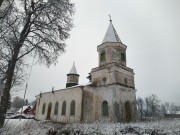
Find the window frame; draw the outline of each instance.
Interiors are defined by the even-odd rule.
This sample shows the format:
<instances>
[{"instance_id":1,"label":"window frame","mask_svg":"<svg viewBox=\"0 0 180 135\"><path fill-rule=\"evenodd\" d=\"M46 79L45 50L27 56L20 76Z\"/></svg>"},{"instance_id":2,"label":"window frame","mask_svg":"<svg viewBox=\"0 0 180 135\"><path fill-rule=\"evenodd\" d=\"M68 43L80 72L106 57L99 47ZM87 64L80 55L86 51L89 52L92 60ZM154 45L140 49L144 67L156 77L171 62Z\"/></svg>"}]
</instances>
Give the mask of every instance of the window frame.
<instances>
[{"instance_id":1,"label":"window frame","mask_svg":"<svg viewBox=\"0 0 180 135\"><path fill-rule=\"evenodd\" d=\"M42 111L42 115L46 114L45 113L46 103L43 103Z\"/></svg>"},{"instance_id":2,"label":"window frame","mask_svg":"<svg viewBox=\"0 0 180 135\"><path fill-rule=\"evenodd\" d=\"M106 60L106 54L105 50L102 50L100 54L100 62L105 62Z\"/></svg>"},{"instance_id":3,"label":"window frame","mask_svg":"<svg viewBox=\"0 0 180 135\"><path fill-rule=\"evenodd\" d=\"M56 102L55 105L54 111L54 115L58 115L59 107L59 102Z\"/></svg>"},{"instance_id":4,"label":"window frame","mask_svg":"<svg viewBox=\"0 0 180 135\"><path fill-rule=\"evenodd\" d=\"M61 115L63 115L61 116L66 115L66 101L63 101L62 106L62 110Z\"/></svg>"},{"instance_id":5,"label":"window frame","mask_svg":"<svg viewBox=\"0 0 180 135\"><path fill-rule=\"evenodd\" d=\"M101 107L102 105L101 109L103 118L104 117L108 117L109 115L109 113L108 102L105 100L103 101Z\"/></svg>"},{"instance_id":6,"label":"window frame","mask_svg":"<svg viewBox=\"0 0 180 135\"><path fill-rule=\"evenodd\" d=\"M126 60L126 56L125 52L121 52L121 61L125 62Z\"/></svg>"},{"instance_id":7,"label":"window frame","mask_svg":"<svg viewBox=\"0 0 180 135\"><path fill-rule=\"evenodd\" d=\"M70 116L74 116L75 114L76 107L76 103L75 100L73 100L71 101L70 110Z\"/></svg>"}]
</instances>

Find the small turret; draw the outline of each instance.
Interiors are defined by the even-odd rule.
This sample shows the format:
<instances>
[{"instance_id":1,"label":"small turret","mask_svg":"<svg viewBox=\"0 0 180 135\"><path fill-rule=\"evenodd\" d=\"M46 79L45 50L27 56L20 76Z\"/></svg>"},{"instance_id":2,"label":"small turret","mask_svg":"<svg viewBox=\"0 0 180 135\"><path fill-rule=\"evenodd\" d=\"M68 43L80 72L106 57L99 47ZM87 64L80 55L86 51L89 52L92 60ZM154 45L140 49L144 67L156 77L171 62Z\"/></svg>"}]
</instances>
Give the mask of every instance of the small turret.
<instances>
[{"instance_id":1,"label":"small turret","mask_svg":"<svg viewBox=\"0 0 180 135\"><path fill-rule=\"evenodd\" d=\"M75 65L75 63L73 63L73 65L70 71L67 75L67 79L66 88L69 87L73 86L78 85L79 79L79 74L77 72Z\"/></svg>"}]
</instances>

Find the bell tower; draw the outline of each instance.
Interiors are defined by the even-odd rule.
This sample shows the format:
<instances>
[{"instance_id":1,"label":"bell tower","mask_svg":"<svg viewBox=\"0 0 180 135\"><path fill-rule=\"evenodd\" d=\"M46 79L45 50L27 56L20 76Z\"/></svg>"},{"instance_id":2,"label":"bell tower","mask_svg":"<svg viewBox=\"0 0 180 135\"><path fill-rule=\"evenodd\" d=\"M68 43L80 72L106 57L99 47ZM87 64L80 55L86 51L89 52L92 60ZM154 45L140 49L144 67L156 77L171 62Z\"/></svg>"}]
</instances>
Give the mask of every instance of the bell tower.
<instances>
[{"instance_id":1,"label":"bell tower","mask_svg":"<svg viewBox=\"0 0 180 135\"><path fill-rule=\"evenodd\" d=\"M78 85L79 79L79 74L77 72L75 65L75 63L73 63L73 65L70 71L67 75L67 79L66 88L69 87L73 86Z\"/></svg>"},{"instance_id":2,"label":"bell tower","mask_svg":"<svg viewBox=\"0 0 180 135\"><path fill-rule=\"evenodd\" d=\"M100 44L97 48L97 49L99 56L99 66L101 66L105 65L109 63L114 63L118 64L122 66L126 66L126 50L127 46L124 45L121 41L112 23L112 20L110 20L110 23L105 35L104 40L103 38L102 44Z\"/></svg>"},{"instance_id":3,"label":"bell tower","mask_svg":"<svg viewBox=\"0 0 180 135\"><path fill-rule=\"evenodd\" d=\"M110 18L110 22L107 30L103 40L101 44L97 46L98 55L99 62L99 66L93 69L92 69L91 73L92 79L92 83L96 86L106 85L113 84L117 84L122 85L126 87L133 88L135 88L134 81L134 74L133 69L127 67L126 62L127 62L126 57L126 52L127 46L123 44L118 35L112 23L112 21Z\"/></svg>"}]
</instances>

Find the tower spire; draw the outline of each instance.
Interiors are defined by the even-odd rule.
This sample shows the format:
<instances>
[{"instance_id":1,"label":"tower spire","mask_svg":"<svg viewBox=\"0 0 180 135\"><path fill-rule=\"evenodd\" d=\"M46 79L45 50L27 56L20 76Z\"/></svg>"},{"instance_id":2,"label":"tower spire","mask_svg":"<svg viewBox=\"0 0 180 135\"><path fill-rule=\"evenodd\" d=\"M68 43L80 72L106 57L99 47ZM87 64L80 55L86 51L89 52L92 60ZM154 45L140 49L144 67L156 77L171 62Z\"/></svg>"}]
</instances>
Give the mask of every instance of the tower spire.
<instances>
[{"instance_id":1,"label":"tower spire","mask_svg":"<svg viewBox=\"0 0 180 135\"><path fill-rule=\"evenodd\" d=\"M69 74L77 74L77 71L75 66L75 62L73 62L73 65L70 71L69 70Z\"/></svg>"},{"instance_id":2,"label":"tower spire","mask_svg":"<svg viewBox=\"0 0 180 135\"><path fill-rule=\"evenodd\" d=\"M107 30L103 40L102 43L109 42L121 42L121 41L112 23L112 20L110 15L109 14L110 23Z\"/></svg>"}]
</instances>

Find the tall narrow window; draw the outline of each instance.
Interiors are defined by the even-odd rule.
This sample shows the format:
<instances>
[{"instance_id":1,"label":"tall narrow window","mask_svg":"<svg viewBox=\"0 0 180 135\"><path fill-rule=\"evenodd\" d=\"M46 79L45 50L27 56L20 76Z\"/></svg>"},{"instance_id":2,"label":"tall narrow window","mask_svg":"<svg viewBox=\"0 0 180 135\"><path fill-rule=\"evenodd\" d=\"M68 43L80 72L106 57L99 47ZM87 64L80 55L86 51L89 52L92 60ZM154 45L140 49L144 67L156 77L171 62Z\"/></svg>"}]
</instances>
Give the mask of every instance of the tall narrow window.
<instances>
[{"instance_id":1,"label":"tall narrow window","mask_svg":"<svg viewBox=\"0 0 180 135\"><path fill-rule=\"evenodd\" d=\"M111 58L114 62L115 61L117 57L116 54L117 56L116 51L115 49L111 49Z\"/></svg>"},{"instance_id":2,"label":"tall narrow window","mask_svg":"<svg viewBox=\"0 0 180 135\"><path fill-rule=\"evenodd\" d=\"M44 102L42 110L42 114L45 114L45 110L46 104Z\"/></svg>"},{"instance_id":3,"label":"tall narrow window","mask_svg":"<svg viewBox=\"0 0 180 135\"><path fill-rule=\"evenodd\" d=\"M126 77L124 80L125 84L126 86L128 82L127 78Z\"/></svg>"},{"instance_id":4,"label":"tall narrow window","mask_svg":"<svg viewBox=\"0 0 180 135\"><path fill-rule=\"evenodd\" d=\"M51 114L52 104L53 103L49 102L47 111L47 115L46 119L49 120L51 119Z\"/></svg>"},{"instance_id":5,"label":"tall narrow window","mask_svg":"<svg viewBox=\"0 0 180 135\"><path fill-rule=\"evenodd\" d=\"M66 101L64 101L62 105L62 115L66 115Z\"/></svg>"},{"instance_id":6,"label":"tall narrow window","mask_svg":"<svg viewBox=\"0 0 180 135\"><path fill-rule=\"evenodd\" d=\"M55 104L54 115L57 115L58 114L58 110L59 104L57 101Z\"/></svg>"},{"instance_id":7,"label":"tall narrow window","mask_svg":"<svg viewBox=\"0 0 180 135\"><path fill-rule=\"evenodd\" d=\"M101 53L100 58L101 63L102 62L106 60L106 55L104 49Z\"/></svg>"},{"instance_id":8,"label":"tall narrow window","mask_svg":"<svg viewBox=\"0 0 180 135\"><path fill-rule=\"evenodd\" d=\"M71 105L70 115L75 115L75 102L76 101L72 100Z\"/></svg>"},{"instance_id":9,"label":"tall narrow window","mask_svg":"<svg viewBox=\"0 0 180 135\"><path fill-rule=\"evenodd\" d=\"M108 106L108 102L106 100L102 102L102 116L109 116Z\"/></svg>"},{"instance_id":10,"label":"tall narrow window","mask_svg":"<svg viewBox=\"0 0 180 135\"><path fill-rule=\"evenodd\" d=\"M126 57L124 52L123 54L121 51L121 59L124 63L126 61Z\"/></svg>"}]
</instances>

